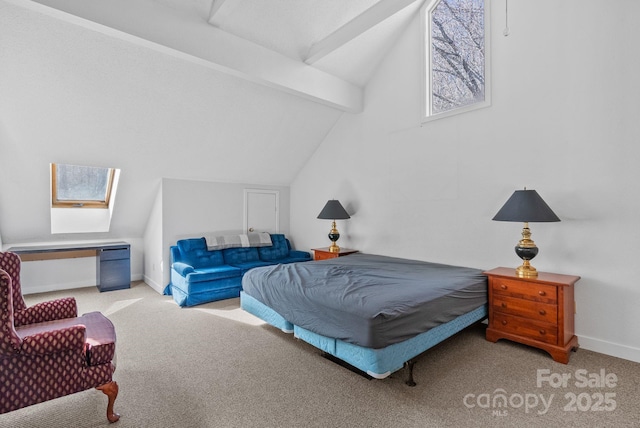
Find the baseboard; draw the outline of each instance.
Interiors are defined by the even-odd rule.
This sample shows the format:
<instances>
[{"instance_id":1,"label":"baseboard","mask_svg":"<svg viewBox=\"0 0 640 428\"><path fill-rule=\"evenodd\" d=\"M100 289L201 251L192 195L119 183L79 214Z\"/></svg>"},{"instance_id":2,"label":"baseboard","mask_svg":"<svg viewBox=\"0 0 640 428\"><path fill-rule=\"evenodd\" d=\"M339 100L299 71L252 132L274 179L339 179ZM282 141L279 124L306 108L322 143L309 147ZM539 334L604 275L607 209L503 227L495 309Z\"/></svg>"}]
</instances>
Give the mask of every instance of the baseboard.
<instances>
[{"instance_id":1,"label":"baseboard","mask_svg":"<svg viewBox=\"0 0 640 428\"><path fill-rule=\"evenodd\" d=\"M578 335L579 339L580 348L620 358L631 361L640 363L640 349L628 346L610 342L582 335Z\"/></svg>"},{"instance_id":2,"label":"baseboard","mask_svg":"<svg viewBox=\"0 0 640 428\"><path fill-rule=\"evenodd\" d=\"M159 284L151 279L151 278L145 275L144 274L143 280L145 283L153 289L160 294L163 294L165 287L164 285Z\"/></svg>"},{"instance_id":3,"label":"baseboard","mask_svg":"<svg viewBox=\"0 0 640 428\"><path fill-rule=\"evenodd\" d=\"M92 287L96 287L95 281L89 282L82 281L80 282L74 282L59 284L47 284L36 286L22 286L22 290L24 295L43 293L55 291L67 290L81 288Z\"/></svg>"},{"instance_id":4,"label":"baseboard","mask_svg":"<svg viewBox=\"0 0 640 428\"><path fill-rule=\"evenodd\" d=\"M26 295L65 290L90 287L96 287L95 279L83 281L37 285L35 286L22 284L22 291L24 295ZM143 279L143 274L133 274L131 278L131 282L140 281Z\"/></svg>"}]
</instances>

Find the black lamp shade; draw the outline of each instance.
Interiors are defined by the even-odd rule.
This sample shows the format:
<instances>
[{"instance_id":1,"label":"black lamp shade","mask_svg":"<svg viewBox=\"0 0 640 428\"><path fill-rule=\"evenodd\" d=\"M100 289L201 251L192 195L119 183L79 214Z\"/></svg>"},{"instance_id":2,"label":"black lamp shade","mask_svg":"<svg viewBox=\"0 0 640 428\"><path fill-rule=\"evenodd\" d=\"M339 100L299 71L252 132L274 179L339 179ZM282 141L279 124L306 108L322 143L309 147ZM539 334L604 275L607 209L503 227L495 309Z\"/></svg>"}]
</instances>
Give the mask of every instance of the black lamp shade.
<instances>
[{"instance_id":1,"label":"black lamp shade","mask_svg":"<svg viewBox=\"0 0 640 428\"><path fill-rule=\"evenodd\" d=\"M501 221L526 222L557 222L561 220L557 216L539 195L535 190L516 190L494 217L492 220Z\"/></svg>"},{"instance_id":2,"label":"black lamp shade","mask_svg":"<svg viewBox=\"0 0 640 428\"><path fill-rule=\"evenodd\" d=\"M317 218L319 219L336 220L340 220L349 219L350 216L343 207L338 200L329 200L324 207L320 213Z\"/></svg>"}]
</instances>

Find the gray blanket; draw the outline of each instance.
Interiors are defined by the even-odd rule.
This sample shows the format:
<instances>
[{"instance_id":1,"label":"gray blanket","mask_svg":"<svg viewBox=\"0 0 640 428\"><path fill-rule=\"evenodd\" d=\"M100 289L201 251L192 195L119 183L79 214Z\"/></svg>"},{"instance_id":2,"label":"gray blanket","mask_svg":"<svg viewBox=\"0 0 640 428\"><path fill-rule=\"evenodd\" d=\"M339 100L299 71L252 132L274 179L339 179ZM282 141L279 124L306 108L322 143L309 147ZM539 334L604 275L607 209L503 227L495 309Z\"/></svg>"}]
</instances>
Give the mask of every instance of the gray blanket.
<instances>
[{"instance_id":1,"label":"gray blanket","mask_svg":"<svg viewBox=\"0 0 640 428\"><path fill-rule=\"evenodd\" d=\"M328 260L254 268L243 276L243 291L268 306L292 323L318 334L339 339L368 348L382 348L394 343L403 341L475 309L487 303L487 280L481 270L426 262L359 253Z\"/></svg>"},{"instance_id":2,"label":"gray blanket","mask_svg":"<svg viewBox=\"0 0 640 428\"><path fill-rule=\"evenodd\" d=\"M270 234L266 232L256 232L254 233L217 236L211 233L204 234L205 239L207 244L207 248L209 251L218 250L229 248L246 247L251 247L272 246L272 242Z\"/></svg>"}]
</instances>

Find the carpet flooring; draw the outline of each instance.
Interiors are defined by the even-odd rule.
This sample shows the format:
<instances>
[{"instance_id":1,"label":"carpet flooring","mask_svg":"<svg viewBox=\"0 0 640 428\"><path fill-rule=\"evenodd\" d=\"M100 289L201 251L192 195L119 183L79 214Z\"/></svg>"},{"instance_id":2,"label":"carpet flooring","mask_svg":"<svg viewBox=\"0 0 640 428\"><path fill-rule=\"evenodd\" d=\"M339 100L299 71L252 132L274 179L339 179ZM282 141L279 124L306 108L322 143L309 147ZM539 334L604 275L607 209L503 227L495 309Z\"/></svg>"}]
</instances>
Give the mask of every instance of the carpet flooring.
<instances>
[{"instance_id":1,"label":"carpet flooring","mask_svg":"<svg viewBox=\"0 0 640 428\"><path fill-rule=\"evenodd\" d=\"M581 349L572 354L568 365L556 363L545 352L502 340L494 344L484 340L484 324L474 325L419 356L414 371L415 387L405 386L406 373L402 370L383 380L368 380L326 359L313 347L263 323L239 308L239 299L231 299L190 308L180 308L167 296L159 295L144 283L136 282L131 289L100 293L94 287L26 296L28 304L65 296L76 296L80 313L100 310L114 322L118 336L116 380L121 388L114 410L122 415L120 421L111 426L106 419L106 396L94 389L0 415L0 428L169 427L481 427L640 427L640 364Z\"/></svg>"}]
</instances>

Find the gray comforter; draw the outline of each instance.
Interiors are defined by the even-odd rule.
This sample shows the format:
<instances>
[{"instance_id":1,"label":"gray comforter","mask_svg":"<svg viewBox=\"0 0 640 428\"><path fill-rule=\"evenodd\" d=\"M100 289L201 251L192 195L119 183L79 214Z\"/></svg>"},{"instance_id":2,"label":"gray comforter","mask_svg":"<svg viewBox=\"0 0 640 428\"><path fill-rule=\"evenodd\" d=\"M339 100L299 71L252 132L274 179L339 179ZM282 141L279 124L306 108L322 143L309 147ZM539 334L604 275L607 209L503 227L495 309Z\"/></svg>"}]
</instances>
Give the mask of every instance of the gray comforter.
<instances>
[{"instance_id":1,"label":"gray comforter","mask_svg":"<svg viewBox=\"0 0 640 428\"><path fill-rule=\"evenodd\" d=\"M369 348L382 348L394 343L403 341L475 309L487 303L487 280L481 270L426 262L360 253L328 260L272 266L251 269L243 277L243 291L268 306L292 323L323 336L335 338Z\"/></svg>"}]
</instances>

